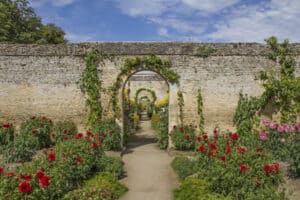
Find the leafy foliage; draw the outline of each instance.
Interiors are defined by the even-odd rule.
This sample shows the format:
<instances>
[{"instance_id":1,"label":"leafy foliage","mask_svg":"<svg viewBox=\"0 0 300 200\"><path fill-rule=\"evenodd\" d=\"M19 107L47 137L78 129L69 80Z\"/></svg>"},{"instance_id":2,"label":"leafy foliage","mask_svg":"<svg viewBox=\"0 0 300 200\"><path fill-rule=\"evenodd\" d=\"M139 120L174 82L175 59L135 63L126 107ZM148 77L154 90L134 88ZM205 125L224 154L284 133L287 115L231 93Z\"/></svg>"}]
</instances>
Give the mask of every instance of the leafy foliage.
<instances>
[{"instance_id":1,"label":"leafy foliage","mask_svg":"<svg viewBox=\"0 0 300 200\"><path fill-rule=\"evenodd\" d=\"M100 173L96 174L93 178L85 182L85 183L82 188L72 191L66 194L64 198L66 200L87 200L91 199L96 200L112 200L119 199L119 197L127 191L127 187L120 183L119 183L117 179L111 174L108 172L104 172L106 173Z\"/></svg>"},{"instance_id":2,"label":"leafy foliage","mask_svg":"<svg viewBox=\"0 0 300 200\"><path fill-rule=\"evenodd\" d=\"M203 131L204 129L204 122L203 107L203 97L202 99L201 89L198 89L197 102L197 109L199 117L199 127L200 131Z\"/></svg>"},{"instance_id":3,"label":"leafy foliage","mask_svg":"<svg viewBox=\"0 0 300 200\"><path fill-rule=\"evenodd\" d=\"M150 93L152 97L153 101L152 99L152 103L155 103L157 99L155 92L155 91L152 90L147 88L140 88L136 91L135 98L135 102L138 102L138 97L141 92L146 91Z\"/></svg>"},{"instance_id":4,"label":"leafy foliage","mask_svg":"<svg viewBox=\"0 0 300 200\"><path fill-rule=\"evenodd\" d=\"M109 119L101 121L97 128L94 129L93 132L97 133L101 139L101 140L103 143L105 149L108 150L120 150L121 146L121 129L114 119Z\"/></svg>"},{"instance_id":5,"label":"leafy foliage","mask_svg":"<svg viewBox=\"0 0 300 200\"><path fill-rule=\"evenodd\" d=\"M171 135L172 141L174 145L177 150L194 150L195 146L196 137L195 134L195 129L194 127L185 125L180 127L174 126L172 132L171 130Z\"/></svg>"},{"instance_id":6,"label":"leafy foliage","mask_svg":"<svg viewBox=\"0 0 300 200\"><path fill-rule=\"evenodd\" d=\"M168 116L161 116L158 114L153 114L151 119L151 123L152 127L157 133L157 137L156 137L159 144L160 149L167 149L169 140L168 129Z\"/></svg>"},{"instance_id":7,"label":"leafy foliage","mask_svg":"<svg viewBox=\"0 0 300 200\"><path fill-rule=\"evenodd\" d=\"M98 171L104 172L108 172L112 174L114 177L118 178L118 179L122 177L124 173L124 164L122 160L117 158L112 157L104 155L99 160L97 165Z\"/></svg>"},{"instance_id":8,"label":"leafy foliage","mask_svg":"<svg viewBox=\"0 0 300 200\"><path fill-rule=\"evenodd\" d=\"M183 121L183 114L184 100L182 91L179 90L177 93L178 104L179 108L179 115L180 123L182 126L184 122Z\"/></svg>"},{"instance_id":9,"label":"leafy foliage","mask_svg":"<svg viewBox=\"0 0 300 200\"><path fill-rule=\"evenodd\" d=\"M60 121L56 122L53 128L53 133L51 133L51 138L53 142L54 143L58 143L65 140L69 139L73 137L77 134L77 127L75 123L73 121L69 120L64 120L66 121Z\"/></svg>"},{"instance_id":10,"label":"leafy foliage","mask_svg":"<svg viewBox=\"0 0 300 200\"><path fill-rule=\"evenodd\" d=\"M88 108L88 112L87 127L89 129L94 129L96 125L100 123L102 116L102 108L100 100L101 96L100 95L101 83L98 76L97 66L99 62L98 52L94 51L89 51L86 57L86 67L83 72L79 81L79 85L82 92L87 95L86 104Z\"/></svg>"},{"instance_id":11,"label":"leafy foliage","mask_svg":"<svg viewBox=\"0 0 300 200\"><path fill-rule=\"evenodd\" d=\"M300 135L299 133L295 135L293 143L291 145L290 150L290 154L289 161L290 167L289 169L291 173L294 177L300 177ZM300 130L299 131L300 133Z\"/></svg>"},{"instance_id":12,"label":"leafy foliage","mask_svg":"<svg viewBox=\"0 0 300 200\"><path fill-rule=\"evenodd\" d=\"M64 38L65 33L62 29L53 24L49 24L43 25L40 18L36 16L35 12L32 8L28 6L28 0L1 0L0 3L0 42L19 43L27 43L52 44L65 43L66 41Z\"/></svg>"},{"instance_id":13,"label":"leafy foliage","mask_svg":"<svg viewBox=\"0 0 300 200\"><path fill-rule=\"evenodd\" d=\"M16 139L15 143L12 142L8 144L5 148L3 152L3 160L8 163L20 162L31 161L33 156L35 155L37 149L39 149L39 143L38 138L33 135L27 134L20 134Z\"/></svg>"},{"instance_id":14,"label":"leafy foliage","mask_svg":"<svg viewBox=\"0 0 300 200\"><path fill-rule=\"evenodd\" d=\"M44 116L34 116L29 119L21 124L20 129L20 134L23 135L23 134L28 135L33 135L38 138L38 141L37 150L40 149L47 148L51 145L51 141L50 134L53 128L53 124L52 120Z\"/></svg>"},{"instance_id":15,"label":"leafy foliage","mask_svg":"<svg viewBox=\"0 0 300 200\"><path fill-rule=\"evenodd\" d=\"M186 178L182 183L179 188L174 191L174 200L223 200L228 200L232 199L229 197L225 197L222 195L215 193L211 192L208 187L209 187L209 184L205 181L200 179L194 178Z\"/></svg>"},{"instance_id":16,"label":"leafy foliage","mask_svg":"<svg viewBox=\"0 0 300 200\"><path fill-rule=\"evenodd\" d=\"M14 137L14 126L13 128L12 124L7 123L5 124L0 125L0 146L3 146L8 144L13 141Z\"/></svg>"},{"instance_id":17,"label":"leafy foliage","mask_svg":"<svg viewBox=\"0 0 300 200\"><path fill-rule=\"evenodd\" d=\"M181 180L183 180L187 177L196 173L197 173L198 168L197 167L197 163L196 161L191 159L187 157L182 156L180 157L175 157L171 164L171 165L173 169Z\"/></svg>"}]
</instances>

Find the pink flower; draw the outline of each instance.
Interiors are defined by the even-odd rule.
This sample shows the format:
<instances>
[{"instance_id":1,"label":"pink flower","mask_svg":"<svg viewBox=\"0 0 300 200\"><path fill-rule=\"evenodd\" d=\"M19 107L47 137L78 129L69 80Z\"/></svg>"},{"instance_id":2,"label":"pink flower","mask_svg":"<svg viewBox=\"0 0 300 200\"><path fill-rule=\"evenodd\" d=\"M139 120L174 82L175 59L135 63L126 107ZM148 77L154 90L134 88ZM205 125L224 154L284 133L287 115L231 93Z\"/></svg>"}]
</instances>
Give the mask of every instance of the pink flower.
<instances>
[{"instance_id":1,"label":"pink flower","mask_svg":"<svg viewBox=\"0 0 300 200\"><path fill-rule=\"evenodd\" d=\"M285 138L281 137L283 138L280 138L280 142L282 143L285 143L286 139L285 141Z\"/></svg>"},{"instance_id":2,"label":"pink flower","mask_svg":"<svg viewBox=\"0 0 300 200\"><path fill-rule=\"evenodd\" d=\"M277 129L277 131L281 133L282 132L286 129L285 128L284 126L279 126Z\"/></svg>"},{"instance_id":3,"label":"pink flower","mask_svg":"<svg viewBox=\"0 0 300 200\"><path fill-rule=\"evenodd\" d=\"M272 129L276 129L278 126L279 125L275 122L270 123L270 126L268 126Z\"/></svg>"},{"instance_id":4,"label":"pink flower","mask_svg":"<svg viewBox=\"0 0 300 200\"><path fill-rule=\"evenodd\" d=\"M268 119L264 119L262 122L264 126L269 126L270 125L270 121Z\"/></svg>"},{"instance_id":5,"label":"pink flower","mask_svg":"<svg viewBox=\"0 0 300 200\"><path fill-rule=\"evenodd\" d=\"M266 141L268 137L267 136L267 135L263 130L260 134L260 140L262 141Z\"/></svg>"}]
</instances>

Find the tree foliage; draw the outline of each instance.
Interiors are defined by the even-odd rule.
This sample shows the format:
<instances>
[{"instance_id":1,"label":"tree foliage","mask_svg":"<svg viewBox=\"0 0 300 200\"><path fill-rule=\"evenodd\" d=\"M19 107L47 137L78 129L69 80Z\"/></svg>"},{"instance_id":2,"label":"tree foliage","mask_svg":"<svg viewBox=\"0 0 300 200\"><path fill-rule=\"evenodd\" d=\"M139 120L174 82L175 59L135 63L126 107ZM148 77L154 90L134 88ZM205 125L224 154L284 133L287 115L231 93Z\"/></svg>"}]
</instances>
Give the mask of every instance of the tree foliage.
<instances>
[{"instance_id":1,"label":"tree foliage","mask_svg":"<svg viewBox=\"0 0 300 200\"><path fill-rule=\"evenodd\" d=\"M34 11L29 5L28 0L0 0L0 42L15 43L22 43L26 44L30 43L47 44L55 44L67 42L64 38L65 33L61 28L53 24L42 25L41 18L36 15Z\"/></svg>"}]
</instances>

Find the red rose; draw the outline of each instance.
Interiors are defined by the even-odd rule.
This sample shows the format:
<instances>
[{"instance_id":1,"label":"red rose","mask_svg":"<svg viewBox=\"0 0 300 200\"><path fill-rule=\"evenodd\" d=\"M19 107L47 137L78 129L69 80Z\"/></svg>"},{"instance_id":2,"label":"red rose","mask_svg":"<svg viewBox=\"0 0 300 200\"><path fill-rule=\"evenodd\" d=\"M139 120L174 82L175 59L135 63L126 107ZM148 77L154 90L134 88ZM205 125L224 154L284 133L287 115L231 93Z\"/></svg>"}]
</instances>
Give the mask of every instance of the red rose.
<instances>
[{"instance_id":1,"label":"red rose","mask_svg":"<svg viewBox=\"0 0 300 200\"><path fill-rule=\"evenodd\" d=\"M20 178L26 181L31 181L32 179L32 175L29 175L21 174Z\"/></svg>"},{"instance_id":2,"label":"red rose","mask_svg":"<svg viewBox=\"0 0 300 200\"><path fill-rule=\"evenodd\" d=\"M31 184L29 182L25 181L24 181L20 183L18 187L19 192L26 193L30 192L32 188L31 189Z\"/></svg>"},{"instance_id":3,"label":"red rose","mask_svg":"<svg viewBox=\"0 0 300 200\"><path fill-rule=\"evenodd\" d=\"M11 172L9 172L5 175L8 177L11 177L15 176L15 173Z\"/></svg>"},{"instance_id":4,"label":"red rose","mask_svg":"<svg viewBox=\"0 0 300 200\"><path fill-rule=\"evenodd\" d=\"M216 150L217 148L217 147L215 143L210 143L209 146L210 150Z\"/></svg>"},{"instance_id":5,"label":"red rose","mask_svg":"<svg viewBox=\"0 0 300 200\"><path fill-rule=\"evenodd\" d=\"M204 147L203 145L199 147L199 151L203 153L206 151L205 145Z\"/></svg>"},{"instance_id":6,"label":"red rose","mask_svg":"<svg viewBox=\"0 0 300 200\"><path fill-rule=\"evenodd\" d=\"M35 176L36 178L40 179L45 175L43 171L38 171Z\"/></svg>"},{"instance_id":7,"label":"red rose","mask_svg":"<svg viewBox=\"0 0 300 200\"><path fill-rule=\"evenodd\" d=\"M226 156L222 156L219 158L223 161L227 160L226 159Z\"/></svg>"},{"instance_id":8,"label":"red rose","mask_svg":"<svg viewBox=\"0 0 300 200\"><path fill-rule=\"evenodd\" d=\"M0 167L0 175L3 174L4 170L4 168L2 167Z\"/></svg>"},{"instance_id":9,"label":"red rose","mask_svg":"<svg viewBox=\"0 0 300 200\"><path fill-rule=\"evenodd\" d=\"M271 165L267 164L264 165L264 170L266 174L274 172L273 171L273 169Z\"/></svg>"},{"instance_id":10,"label":"red rose","mask_svg":"<svg viewBox=\"0 0 300 200\"><path fill-rule=\"evenodd\" d=\"M228 146L226 148L226 154L229 154L231 152L231 148L232 147Z\"/></svg>"},{"instance_id":11,"label":"red rose","mask_svg":"<svg viewBox=\"0 0 300 200\"><path fill-rule=\"evenodd\" d=\"M76 159L76 163L78 164L82 163L82 159L79 155Z\"/></svg>"},{"instance_id":12,"label":"red rose","mask_svg":"<svg viewBox=\"0 0 300 200\"><path fill-rule=\"evenodd\" d=\"M3 128L7 128L7 129L11 127L12 126L8 123L2 125Z\"/></svg>"},{"instance_id":13,"label":"red rose","mask_svg":"<svg viewBox=\"0 0 300 200\"><path fill-rule=\"evenodd\" d=\"M206 140L208 140L208 136L207 135L203 135L203 139Z\"/></svg>"},{"instance_id":14,"label":"red rose","mask_svg":"<svg viewBox=\"0 0 300 200\"><path fill-rule=\"evenodd\" d=\"M280 170L280 166L279 163L275 162L272 164L272 165L275 170L275 171L279 171Z\"/></svg>"},{"instance_id":15,"label":"red rose","mask_svg":"<svg viewBox=\"0 0 300 200\"><path fill-rule=\"evenodd\" d=\"M214 129L213 132L215 134L219 133L218 132L217 129Z\"/></svg>"},{"instance_id":16,"label":"red rose","mask_svg":"<svg viewBox=\"0 0 300 200\"><path fill-rule=\"evenodd\" d=\"M91 131L87 131L86 134L86 135L90 137L91 136L93 135Z\"/></svg>"},{"instance_id":17,"label":"red rose","mask_svg":"<svg viewBox=\"0 0 300 200\"><path fill-rule=\"evenodd\" d=\"M197 136L197 141L200 142L201 142L201 137L199 136Z\"/></svg>"},{"instance_id":18,"label":"red rose","mask_svg":"<svg viewBox=\"0 0 300 200\"><path fill-rule=\"evenodd\" d=\"M174 124L173 129L176 129L176 125L175 126Z\"/></svg>"},{"instance_id":19,"label":"red rose","mask_svg":"<svg viewBox=\"0 0 300 200\"><path fill-rule=\"evenodd\" d=\"M81 133L77 133L77 136L76 134L75 139L79 139L83 137L83 134Z\"/></svg>"},{"instance_id":20,"label":"red rose","mask_svg":"<svg viewBox=\"0 0 300 200\"><path fill-rule=\"evenodd\" d=\"M240 164L240 169L242 172L246 172L248 169L246 165L244 164Z\"/></svg>"},{"instance_id":21,"label":"red rose","mask_svg":"<svg viewBox=\"0 0 300 200\"><path fill-rule=\"evenodd\" d=\"M56 157L54 153L50 153L48 156L48 160L50 161L54 161Z\"/></svg>"},{"instance_id":22,"label":"red rose","mask_svg":"<svg viewBox=\"0 0 300 200\"><path fill-rule=\"evenodd\" d=\"M97 147L97 143L93 142L92 144L92 148L95 149Z\"/></svg>"},{"instance_id":23,"label":"red rose","mask_svg":"<svg viewBox=\"0 0 300 200\"><path fill-rule=\"evenodd\" d=\"M35 135L37 131L36 130L32 130L32 134Z\"/></svg>"},{"instance_id":24,"label":"red rose","mask_svg":"<svg viewBox=\"0 0 300 200\"><path fill-rule=\"evenodd\" d=\"M63 133L66 134L67 134L67 130L64 130Z\"/></svg>"},{"instance_id":25,"label":"red rose","mask_svg":"<svg viewBox=\"0 0 300 200\"><path fill-rule=\"evenodd\" d=\"M231 140L236 141L238 138L238 133L235 133L230 135Z\"/></svg>"},{"instance_id":26,"label":"red rose","mask_svg":"<svg viewBox=\"0 0 300 200\"><path fill-rule=\"evenodd\" d=\"M190 138L190 135L188 134L187 134L183 137L187 140L191 139Z\"/></svg>"},{"instance_id":27,"label":"red rose","mask_svg":"<svg viewBox=\"0 0 300 200\"><path fill-rule=\"evenodd\" d=\"M51 137L54 138L55 138L56 134L55 136L55 133L51 133Z\"/></svg>"},{"instance_id":28,"label":"red rose","mask_svg":"<svg viewBox=\"0 0 300 200\"><path fill-rule=\"evenodd\" d=\"M239 147L241 146L237 147L238 154L239 153L244 153L248 150L244 147Z\"/></svg>"},{"instance_id":29,"label":"red rose","mask_svg":"<svg viewBox=\"0 0 300 200\"><path fill-rule=\"evenodd\" d=\"M39 185L45 188L49 186L51 181L50 177L45 175L46 176L41 177L39 180Z\"/></svg>"},{"instance_id":30,"label":"red rose","mask_svg":"<svg viewBox=\"0 0 300 200\"><path fill-rule=\"evenodd\" d=\"M33 121L36 117L37 116L32 116L31 118Z\"/></svg>"},{"instance_id":31,"label":"red rose","mask_svg":"<svg viewBox=\"0 0 300 200\"><path fill-rule=\"evenodd\" d=\"M43 120L47 120L47 117L43 116L42 119Z\"/></svg>"}]
</instances>

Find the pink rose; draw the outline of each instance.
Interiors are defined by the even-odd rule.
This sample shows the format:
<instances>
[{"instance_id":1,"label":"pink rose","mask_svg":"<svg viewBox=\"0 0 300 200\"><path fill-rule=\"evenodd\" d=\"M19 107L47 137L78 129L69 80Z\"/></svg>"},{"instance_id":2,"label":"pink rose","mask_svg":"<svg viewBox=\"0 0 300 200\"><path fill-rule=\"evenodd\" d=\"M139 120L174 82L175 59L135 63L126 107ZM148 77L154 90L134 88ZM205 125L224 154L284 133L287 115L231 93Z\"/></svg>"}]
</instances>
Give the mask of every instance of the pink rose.
<instances>
[{"instance_id":1,"label":"pink rose","mask_svg":"<svg viewBox=\"0 0 300 200\"><path fill-rule=\"evenodd\" d=\"M270 125L270 121L267 119L265 119L262 121L263 125L268 126Z\"/></svg>"},{"instance_id":2,"label":"pink rose","mask_svg":"<svg viewBox=\"0 0 300 200\"><path fill-rule=\"evenodd\" d=\"M276 129L278 126L279 125L275 122L270 123L270 126L268 126L272 129Z\"/></svg>"},{"instance_id":3,"label":"pink rose","mask_svg":"<svg viewBox=\"0 0 300 200\"><path fill-rule=\"evenodd\" d=\"M260 140L263 141L267 140L267 135L263 130L260 134Z\"/></svg>"}]
</instances>

